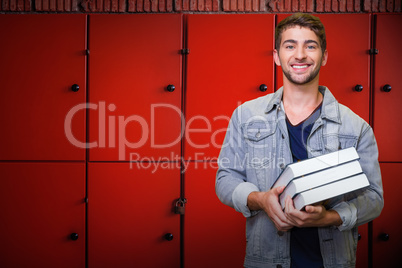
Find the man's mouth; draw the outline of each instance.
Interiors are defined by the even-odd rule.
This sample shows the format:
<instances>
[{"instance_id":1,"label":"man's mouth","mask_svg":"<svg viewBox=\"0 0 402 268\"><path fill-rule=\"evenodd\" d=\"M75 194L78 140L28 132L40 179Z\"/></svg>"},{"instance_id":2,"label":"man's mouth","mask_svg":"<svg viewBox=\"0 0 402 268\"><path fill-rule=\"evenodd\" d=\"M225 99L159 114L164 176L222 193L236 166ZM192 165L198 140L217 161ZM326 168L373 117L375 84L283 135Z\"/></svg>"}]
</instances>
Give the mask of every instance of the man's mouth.
<instances>
[{"instance_id":1,"label":"man's mouth","mask_svg":"<svg viewBox=\"0 0 402 268\"><path fill-rule=\"evenodd\" d=\"M290 66L295 69L304 69L309 67L311 65L309 64L297 64L297 65L295 64Z\"/></svg>"}]
</instances>

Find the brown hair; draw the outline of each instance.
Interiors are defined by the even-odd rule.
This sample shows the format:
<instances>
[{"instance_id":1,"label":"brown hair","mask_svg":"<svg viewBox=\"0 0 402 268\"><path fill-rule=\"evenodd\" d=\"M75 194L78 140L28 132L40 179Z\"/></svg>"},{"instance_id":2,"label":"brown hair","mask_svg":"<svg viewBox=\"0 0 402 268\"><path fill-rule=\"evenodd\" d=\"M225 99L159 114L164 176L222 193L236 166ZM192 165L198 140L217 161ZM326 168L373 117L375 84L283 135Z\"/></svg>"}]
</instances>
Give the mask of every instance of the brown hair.
<instances>
[{"instance_id":1,"label":"brown hair","mask_svg":"<svg viewBox=\"0 0 402 268\"><path fill-rule=\"evenodd\" d=\"M310 29L316 34L320 41L321 48L323 53L325 52L326 48L326 37L324 25L322 23L319 18L309 14L300 13L296 13L279 22L275 30L275 49L279 50L281 42L282 33L289 28L297 26Z\"/></svg>"}]
</instances>

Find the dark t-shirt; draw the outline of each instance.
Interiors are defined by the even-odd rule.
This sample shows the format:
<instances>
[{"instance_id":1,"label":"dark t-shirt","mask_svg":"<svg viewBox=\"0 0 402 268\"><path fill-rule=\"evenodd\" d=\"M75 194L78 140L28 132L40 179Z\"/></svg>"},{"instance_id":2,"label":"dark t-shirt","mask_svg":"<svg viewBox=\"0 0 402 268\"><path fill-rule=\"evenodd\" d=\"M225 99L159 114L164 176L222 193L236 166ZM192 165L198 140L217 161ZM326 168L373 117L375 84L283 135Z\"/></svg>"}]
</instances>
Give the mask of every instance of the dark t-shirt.
<instances>
[{"instance_id":1,"label":"dark t-shirt","mask_svg":"<svg viewBox=\"0 0 402 268\"><path fill-rule=\"evenodd\" d=\"M291 231L290 247L291 261L291 267L294 268L304 267L313 268L319 268L323 267L323 262L319 243L318 230L316 227L306 228L300 228L294 227ZM290 139L290 145L294 162L300 161L308 158L307 147L307 139L312 129L315 120L319 117L321 110L321 106L320 104L309 117L297 125L293 126L288 119L286 120Z\"/></svg>"}]
</instances>

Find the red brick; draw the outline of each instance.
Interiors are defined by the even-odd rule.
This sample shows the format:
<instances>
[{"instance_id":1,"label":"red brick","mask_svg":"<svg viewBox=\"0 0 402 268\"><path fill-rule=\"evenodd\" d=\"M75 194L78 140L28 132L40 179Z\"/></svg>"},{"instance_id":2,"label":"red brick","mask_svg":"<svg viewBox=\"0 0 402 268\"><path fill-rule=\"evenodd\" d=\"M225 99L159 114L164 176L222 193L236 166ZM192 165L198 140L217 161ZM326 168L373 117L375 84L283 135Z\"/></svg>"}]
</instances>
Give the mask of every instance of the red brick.
<instances>
[{"instance_id":1,"label":"red brick","mask_svg":"<svg viewBox=\"0 0 402 268\"><path fill-rule=\"evenodd\" d=\"M10 0L9 6L9 10L12 11L16 11L17 3L16 4L17 0Z\"/></svg>"},{"instance_id":2,"label":"red brick","mask_svg":"<svg viewBox=\"0 0 402 268\"><path fill-rule=\"evenodd\" d=\"M278 10L277 5L278 0L269 0L269 3L268 4L270 8L270 11L275 12L279 11Z\"/></svg>"},{"instance_id":3,"label":"red brick","mask_svg":"<svg viewBox=\"0 0 402 268\"><path fill-rule=\"evenodd\" d=\"M359 12L361 9L360 0L355 0L354 5L354 10L355 12Z\"/></svg>"},{"instance_id":4,"label":"red brick","mask_svg":"<svg viewBox=\"0 0 402 268\"><path fill-rule=\"evenodd\" d=\"M219 11L219 0L212 0L212 5L213 11Z\"/></svg>"},{"instance_id":5,"label":"red brick","mask_svg":"<svg viewBox=\"0 0 402 268\"><path fill-rule=\"evenodd\" d=\"M364 10L362 11L369 12L371 11L371 0L364 0L364 7L363 5Z\"/></svg>"},{"instance_id":6,"label":"red brick","mask_svg":"<svg viewBox=\"0 0 402 268\"><path fill-rule=\"evenodd\" d=\"M258 0L252 0L252 11L258 11L258 6L259 8L258 1Z\"/></svg>"},{"instance_id":7,"label":"red brick","mask_svg":"<svg viewBox=\"0 0 402 268\"><path fill-rule=\"evenodd\" d=\"M166 0L166 11L169 12L173 11L173 0Z\"/></svg>"},{"instance_id":8,"label":"red brick","mask_svg":"<svg viewBox=\"0 0 402 268\"><path fill-rule=\"evenodd\" d=\"M205 5L204 0L198 0L198 11L204 11L205 9Z\"/></svg>"},{"instance_id":9,"label":"red brick","mask_svg":"<svg viewBox=\"0 0 402 268\"><path fill-rule=\"evenodd\" d=\"M136 1L134 0L128 0L128 12L135 12L136 10Z\"/></svg>"},{"instance_id":10,"label":"red brick","mask_svg":"<svg viewBox=\"0 0 402 268\"><path fill-rule=\"evenodd\" d=\"M25 0L25 5L24 10L27 11L32 11L32 4L31 0Z\"/></svg>"},{"instance_id":11,"label":"red brick","mask_svg":"<svg viewBox=\"0 0 402 268\"><path fill-rule=\"evenodd\" d=\"M109 12L111 7L111 0L104 0L103 10L106 12ZM140 0L136 0L138 1Z\"/></svg>"},{"instance_id":12,"label":"red brick","mask_svg":"<svg viewBox=\"0 0 402 268\"><path fill-rule=\"evenodd\" d=\"M378 1L380 0L371 0L371 11L374 12L378 12Z\"/></svg>"},{"instance_id":13,"label":"red brick","mask_svg":"<svg viewBox=\"0 0 402 268\"><path fill-rule=\"evenodd\" d=\"M4 11L8 11L9 9L9 1L7 0L3 0L1 6L2 6L2 10Z\"/></svg>"},{"instance_id":14,"label":"red brick","mask_svg":"<svg viewBox=\"0 0 402 268\"><path fill-rule=\"evenodd\" d=\"M284 12L285 11L291 11L292 5L292 0L285 0Z\"/></svg>"},{"instance_id":15,"label":"red brick","mask_svg":"<svg viewBox=\"0 0 402 268\"><path fill-rule=\"evenodd\" d=\"M397 12L401 12L401 0L395 0L395 7L394 11Z\"/></svg>"},{"instance_id":16,"label":"red brick","mask_svg":"<svg viewBox=\"0 0 402 268\"><path fill-rule=\"evenodd\" d=\"M332 8L331 8L333 12L339 12L339 9L338 0L332 0Z\"/></svg>"},{"instance_id":17,"label":"red brick","mask_svg":"<svg viewBox=\"0 0 402 268\"><path fill-rule=\"evenodd\" d=\"M244 10L247 11L251 11L251 0L245 0Z\"/></svg>"},{"instance_id":18,"label":"red brick","mask_svg":"<svg viewBox=\"0 0 402 268\"><path fill-rule=\"evenodd\" d=\"M63 11L62 6L63 8L63 0L49 0L49 10L52 11ZM60 10L59 8L60 6Z\"/></svg>"},{"instance_id":19,"label":"red brick","mask_svg":"<svg viewBox=\"0 0 402 268\"><path fill-rule=\"evenodd\" d=\"M340 0L339 3L339 12L346 12L346 0ZM369 1L371 0L366 0Z\"/></svg>"},{"instance_id":20,"label":"red brick","mask_svg":"<svg viewBox=\"0 0 402 268\"><path fill-rule=\"evenodd\" d=\"M237 5L237 10L240 11L244 11L244 0L238 0Z\"/></svg>"},{"instance_id":21,"label":"red brick","mask_svg":"<svg viewBox=\"0 0 402 268\"><path fill-rule=\"evenodd\" d=\"M183 0L182 3L182 10L187 11L190 9L190 0Z\"/></svg>"},{"instance_id":22,"label":"red brick","mask_svg":"<svg viewBox=\"0 0 402 268\"><path fill-rule=\"evenodd\" d=\"M230 0L223 0L222 4L223 6L223 10L226 11L230 11Z\"/></svg>"},{"instance_id":23,"label":"red brick","mask_svg":"<svg viewBox=\"0 0 402 268\"><path fill-rule=\"evenodd\" d=\"M325 0L324 5L324 11L329 12L333 11L332 10L331 8L332 4L332 0Z\"/></svg>"},{"instance_id":24,"label":"red brick","mask_svg":"<svg viewBox=\"0 0 402 268\"><path fill-rule=\"evenodd\" d=\"M319 12L323 12L324 10L324 0L317 0L316 3L316 11Z\"/></svg>"},{"instance_id":25,"label":"red brick","mask_svg":"<svg viewBox=\"0 0 402 268\"><path fill-rule=\"evenodd\" d=\"M190 10L192 11L196 11L197 10L197 6L196 1L198 0L190 0Z\"/></svg>"},{"instance_id":26,"label":"red brick","mask_svg":"<svg viewBox=\"0 0 402 268\"><path fill-rule=\"evenodd\" d=\"M158 0L150 0L151 6L151 11L153 12L157 12L158 10ZM123 1L125 0L121 0L119 1Z\"/></svg>"},{"instance_id":27,"label":"red brick","mask_svg":"<svg viewBox=\"0 0 402 268\"><path fill-rule=\"evenodd\" d=\"M306 0L299 0L299 11L302 12L306 12Z\"/></svg>"},{"instance_id":28,"label":"red brick","mask_svg":"<svg viewBox=\"0 0 402 268\"><path fill-rule=\"evenodd\" d=\"M24 0L17 0L17 9L16 7L17 11L23 11L24 9Z\"/></svg>"},{"instance_id":29,"label":"red brick","mask_svg":"<svg viewBox=\"0 0 402 268\"><path fill-rule=\"evenodd\" d=\"M260 0L260 4L259 11L265 11L266 9L266 4L265 0Z\"/></svg>"},{"instance_id":30,"label":"red brick","mask_svg":"<svg viewBox=\"0 0 402 268\"><path fill-rule=\"evenodd\" d=\"M354 1L352 0L347 0L346 6L347 12L353 12L354 10Z\"/></svg>"},{"instance_id":31,"label":"red brick","mask_svg":"<svg viewBox=\"0 0 402 268\"><path fill-rule=\"evenodd\" d=\"M146 12L150 12L151 8L150 0L144 0L143 7L143 11ZM110 0L113 1L115 0Z\"/></svg>"},{"instance_id":32,"label":"red brick","mask_svg":"<svg viewBox=\"0 0 402 268\"><path fill-rule=\"evenodd\" d=\"M230 11L237 11L237 0L230 0L229 2L229 6L231 7L229 7Z\"/></svg>"},{"instance_id":33,"label":"red brick","mask_svg":"<svg viewBox=\"0 0 402 268\"><path fill-rule=\"evenodd\" d=\"M388 0L387 3L387 11L389 12L393 12L394 10L394 1L392 0Z\"/></svg>"},{"instance_id":34,"label":"red brick","mask_svg":"<svg viewBox=\"0 0 402 268\"><path fill-rule=\"evenodd\" d=\"M292 0L292 4L291 11L295 12L300 11L299 8L299 1L297 0Z\"/></svg>"},{"instance_id":35,"label":"red brick","mask_svg":"<svg viewBox=\"0 0 402 268\"><path fill-rule=\"evenodd\" d=\"M78 5L78 0L71 0L71 10L74 11L78 11L79 10Z\"/></svg>"},{"instance_id":36,"label":"red brick","mask_svg":"<svg viewBox=\"0 0 402 268\"><path fill-rule=\"evenodd\" d=\"M379 11L381 12L385 12L386 10L386 0L380 0L379 3Z\"/></svg>"},{"instance_id":37,"label":"red brick","mask_svg":"<svg viewBox=\"0 0 402 268\"><path fill-rule=\"evenodd\" d=\"M307 0L307 10L305 11L310 12L314 12L315 10L315 1L313 0Z\"/></svg>"}]
</instances>

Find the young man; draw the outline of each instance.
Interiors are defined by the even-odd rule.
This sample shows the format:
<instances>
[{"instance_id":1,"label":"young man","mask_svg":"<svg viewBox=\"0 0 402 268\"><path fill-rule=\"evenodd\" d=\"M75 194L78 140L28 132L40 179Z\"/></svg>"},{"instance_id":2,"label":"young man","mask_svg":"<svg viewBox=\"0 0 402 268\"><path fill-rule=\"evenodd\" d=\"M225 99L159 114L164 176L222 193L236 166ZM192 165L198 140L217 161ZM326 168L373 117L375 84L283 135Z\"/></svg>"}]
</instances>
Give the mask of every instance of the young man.
<instances>
[{"instance_id":1,"label":"young man","mask_svg":"<svg viewBox=\"0 0 402 268\"><path fill-rule=\"evenodd\" d=\"M219 158L219 167L216 179L216 192L220 200L243 214L247 219L246 231L247 243L244 267L355 267L358 232L356 227L370 221L379 215L383 206L383 193L376 141L371 127L363 120L346 107L338 103L327 87L319 86L319 75L320 67L326 64L328 57L324 27L318 18L305 14L294 14L279 23L276 29L276 48L274 52L275 63L283 68L283 86L274 93L245 103L234 111ZM278 198L284 187L270 188L286 164L353 146L358 151L362 168L369 180L370 186L362 190L327 200L324 205L311 205L300 211L295 209L291 199L287 197L285 209L281 209Z\"/></svg>"}]
</instances>

